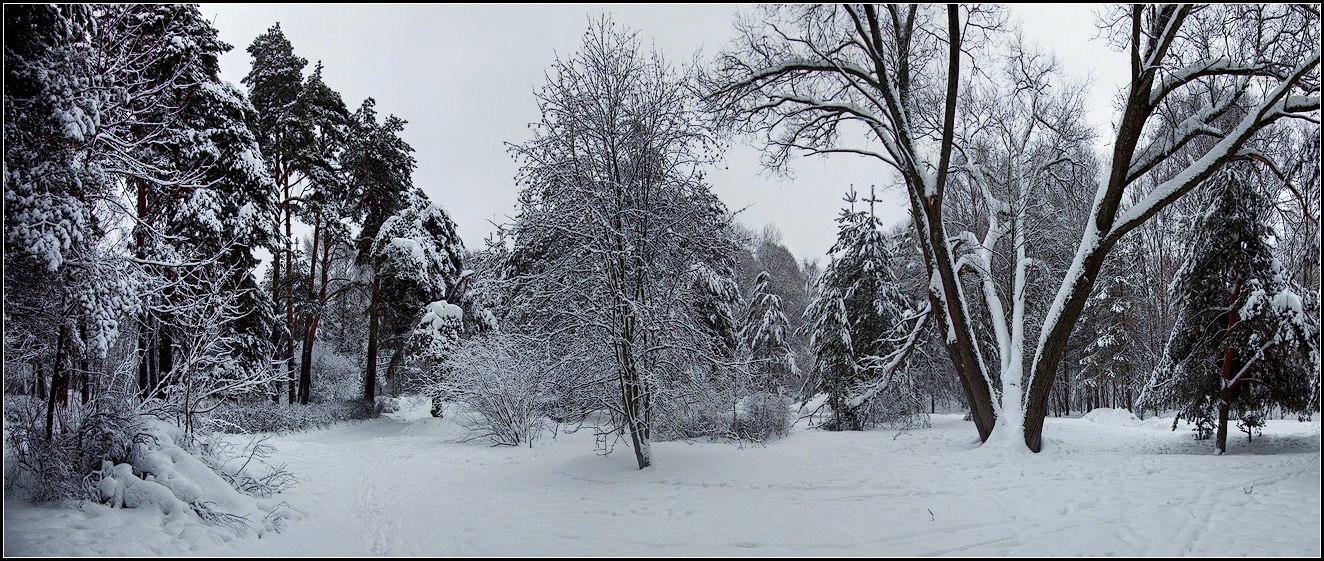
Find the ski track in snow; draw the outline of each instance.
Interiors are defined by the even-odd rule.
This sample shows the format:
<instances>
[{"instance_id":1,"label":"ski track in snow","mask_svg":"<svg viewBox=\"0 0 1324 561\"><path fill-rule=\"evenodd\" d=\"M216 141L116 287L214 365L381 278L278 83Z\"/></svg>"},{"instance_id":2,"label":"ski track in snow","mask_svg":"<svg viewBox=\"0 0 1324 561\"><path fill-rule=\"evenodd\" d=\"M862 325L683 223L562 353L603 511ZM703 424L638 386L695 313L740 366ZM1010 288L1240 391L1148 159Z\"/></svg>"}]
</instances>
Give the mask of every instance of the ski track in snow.
<instances>
[{"instance_id":1,"label":"ski track in snow","mask_svg":"<svg viewBox=\"0 0 1324 561\"><path fill-rule=\"evenodd\" d=\"M1274 420L1254 445L1230 435L1229 455L1213 455L1211 442L1195 442L1187 429L1149 420L1137 426L1110 425L1079 419L1048 419L1044 453L978 448L971 425L952 415L935 415L932 429L835 433L801 430L766 446L714 443L655 442L655 467L640 472L626 447L606 457L595 455L590 431L542 439L532 448L492 448L480 442L460 443L465 432L449 419L432 419L422 404L404 414L273 438L277 461L285 461L301 480L283 499L308 514L280 533L226 542L166 536L123 546L123 553L250 555L992 555L1320 555L1320 423ZM85 514L77 510L6 504L5 553L87 554L100 525L80 523ZM103 537L96 553L115 553L115 537ZM131 514L97 507L102 518Z\"/></svg>"}]
</instances>

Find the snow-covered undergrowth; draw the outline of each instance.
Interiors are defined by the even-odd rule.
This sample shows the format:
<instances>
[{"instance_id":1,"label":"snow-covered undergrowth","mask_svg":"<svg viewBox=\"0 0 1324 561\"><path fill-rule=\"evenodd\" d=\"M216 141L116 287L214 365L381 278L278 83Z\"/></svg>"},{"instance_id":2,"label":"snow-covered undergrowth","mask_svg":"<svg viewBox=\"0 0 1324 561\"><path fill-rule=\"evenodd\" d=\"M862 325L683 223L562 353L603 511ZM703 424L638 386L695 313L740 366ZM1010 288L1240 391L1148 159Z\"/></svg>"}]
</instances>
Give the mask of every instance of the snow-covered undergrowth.
<instances>
[{"instance_id":1,"label":"snow-covered undergrowth","mask_svg":"<svg viewBox=\"0 0 1324 561\"><path fill-rule=\"evenodd\" d=\"M5 554L118 554L151 553L242 555L778 555L1320 555L1320 425L1273 419L1253 443L1231 438L1228 455L1217 456L1208 442L1195 442L1186 424L1171 432L1171 418L1136 424L1048 418L1045 451L1037 454L978 448L972 425L956 415L934 415L932 427L905 431L830 432L795 428L789 436L759 447L705 442L655 442L655 466L640 472L623 444L609 457L595 455L591 430L544 440L533 448L492 447L480 442L460 442L467 432L452 419L431 418L425 401L405 401L400 411L375 420L274 437L275 457L300 475L300 485L280 496L309 515L280 532L227 541L197 537L166 516L92 505L79 509L38 507L10 500L5 505Z\"/></svg>"},{"instance_id":2,"label":"snow-covered undergrowth","mask_svg":"<svg viewBox=\"0 0 1324 561\"><path fill-rule=\"evenodd\" d=\"M1083 415L1080 419L1100 424L1115 426L1138 426L1144 423L1130 411L1125 409L1111 408L1096 408Z\"/></svg>"},{"instance_id":3,"label":"snow-covered undergrowth","mask_svg":"<svg viewBox=\"0 0 1324 561\"><path fill-rule=\"evenodd\" d=\"M264 399L259 401L232 402L223 404L208 417L213 429L229 433L249 433L298 431L324 427L340 422L368 419L379 413L359 400L350 400L315 403L304 405L274 403Z\"/></svg>"},{"instance_id":4,"label":"snow-covered undergrowth","mask_svg":"<svg viewBox=\"0 0 1324 561\"><path fill-rule=\"evenodd\" d=\"M288 474L282 469L276 471L277 480L255 472L271 466L249 448L246 456L226 458L216 452L237 450L232 446L194 447L193 453L180 446L187 440L182 430L171 423L144 417L138 421L139 425L123 464L103 459L101 468L87 477L90 492L100 501L68 501L53 506L31 507L30 513L41 513L34 521L50 533L16 547L10 545L9 520L13 501L7 497L5 509L5 553L31 555L146 555L183 554L244 537L261 537L284 527L287 520L301 518L299 511L278 498L250 496L235 489L246 484L261 495L288 487ZM23 536L42 536L41 531Z\"/></svg>"}]
</instances>

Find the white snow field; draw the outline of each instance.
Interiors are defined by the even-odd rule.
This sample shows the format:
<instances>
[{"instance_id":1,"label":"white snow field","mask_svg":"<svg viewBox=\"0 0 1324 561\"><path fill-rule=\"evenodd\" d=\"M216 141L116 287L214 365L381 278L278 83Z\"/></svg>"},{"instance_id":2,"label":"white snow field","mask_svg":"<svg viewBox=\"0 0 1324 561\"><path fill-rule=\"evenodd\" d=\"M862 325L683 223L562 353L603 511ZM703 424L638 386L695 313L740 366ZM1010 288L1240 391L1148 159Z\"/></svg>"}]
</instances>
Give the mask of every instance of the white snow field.
<instances>
[{"instance_id":1,"label":"white snow field","mask_svg":"<svg viewBox=\"0 0 1324 561\"><path fill-rule=\"evenodd\" d=\"M1249 445L1241 432L1230 435L1229 455L1215 456L1211 442L1195 442L1186 426L1170 432L1171 419L1133 420L1127 412L1096 412L1081 419L1049 419L1043 454L977 447L974 428L957 415L936 415L931 428L901 432L885 430L843 434L804 429L766 446L673 442L654 444L655 466L641 472L624 446L608 457L595 455L590 431L544 439L531 448L493 448L478 442L458 442L464 431L451 420L430 418L424 403L376 420L272 438L278 457L297 473L301 484L281 496L303 514L282 532L227 540L182 512L173 518L88 503L81 510L6 502L4 516L5 555L1108 555L1320 555L1320 424L1276 419Z\"/></svg>"}]
</instances>

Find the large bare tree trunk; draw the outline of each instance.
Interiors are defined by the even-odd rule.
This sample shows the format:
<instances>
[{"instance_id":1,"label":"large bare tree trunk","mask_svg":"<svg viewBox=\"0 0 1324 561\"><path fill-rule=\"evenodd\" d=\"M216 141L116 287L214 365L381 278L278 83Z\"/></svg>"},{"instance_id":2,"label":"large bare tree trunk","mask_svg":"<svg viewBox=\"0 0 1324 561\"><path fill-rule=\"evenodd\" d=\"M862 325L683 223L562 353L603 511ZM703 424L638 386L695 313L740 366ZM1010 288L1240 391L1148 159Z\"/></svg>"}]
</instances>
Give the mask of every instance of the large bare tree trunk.
<instances>
[{"instance_id":1,"label":"large bare tree trunk","mask_svg":"<svg viewBox=\"0 0 1324 561\"><path fill-rule=\"evenodd\" d=\"M926 226L921 244L932 273L938 276L941 284L941 295L930 289L930 305L936 310L940 328L952 336L947 338L944 345L953 364L959 375L981 441L987 441L997 421L990 384L977 351L976 341L964 308L964 297L955 271L942 216L943 192L952 145L959 76L960 36L959 15L956 6L948 6L949 34L951 38L949 52L948 83L942 146L937 184L933 194L926 196L912 197L912 213L923 218ZM908 182L912 185L925 185L924 179L913 171Z\"/></svg>"}]
</instances>

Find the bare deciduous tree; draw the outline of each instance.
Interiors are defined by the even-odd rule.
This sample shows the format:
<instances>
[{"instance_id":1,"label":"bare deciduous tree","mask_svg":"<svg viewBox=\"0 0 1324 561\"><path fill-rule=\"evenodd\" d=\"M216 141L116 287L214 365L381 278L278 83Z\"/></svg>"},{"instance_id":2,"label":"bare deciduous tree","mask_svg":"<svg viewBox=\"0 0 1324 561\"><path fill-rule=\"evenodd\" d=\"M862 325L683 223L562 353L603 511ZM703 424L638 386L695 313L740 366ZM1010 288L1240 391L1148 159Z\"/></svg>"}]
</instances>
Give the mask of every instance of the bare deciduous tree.
<instances>
[{"instance_id":1,"label":"bare deciduous tree","mask_svg":"<svg viewBox=\"0 0 1324 561\"><path fill-rule=\"evenodd\" d=\"M998 428L1008 442L1020 441L1038 451L1049 395L1070 334L1112 245L1233 160L1250 156L1249 144L1260 131L1285 118L1302 117L1316 122L1319 105L1319 13L1315 8L1295 6L1137 6L1117 10L1105 24L1116 44L1130 53L1131 73L1104 178L1098 182L1070 267L1065 271L1039 327L1031 362L1001 361L1003 385L1000 391L979 349L972 321L972 304L957 275L963 260L942 210L952 175L961 82L984 66L973 53L988 44L1001 19L983 7L823 6L770 7L759 21L742 21L738 44L720 56L709 96L744 131L765 134L774 165L797 153L850 153L874 158L899 174L905 186L914 228L930 272L929 299L966 392L981 439L987 440ZM1180 155L1187 163L1159 176L1160 165Z\"/></svg>"},{"instance_id":2,"label":"bare deciduous tree","mask_svg":"<svg viewBox=\"0 0 1324 561\"><path fill-rule=\"evenodd\" d=\"M510 150L521 163L520 215L512 230L515 240L510 270L518 326L550 345L559 340L567 352L592 354L595 367L582 381L565 381L566 385L616 389L614 399L600 393L599 403L618 421L604 435L621 428L629 434L640 469L652 463L649 445L660 388L722 359L712 343L726 330L734 347L734 323L727 298L735 289L730 277L735 247L725 206L709 191L699 168L714 158L715 138L690 87L663 60L642 50L634 33L621 30L605 19L593 23L578 54L554 64L545 87L537 94L542 116L531 140Z\"/></svg>"}]
</instances>

